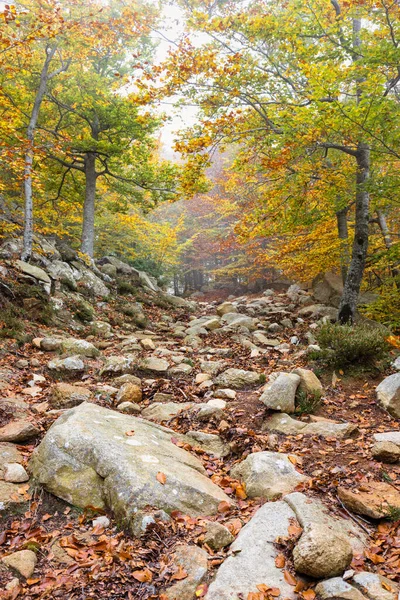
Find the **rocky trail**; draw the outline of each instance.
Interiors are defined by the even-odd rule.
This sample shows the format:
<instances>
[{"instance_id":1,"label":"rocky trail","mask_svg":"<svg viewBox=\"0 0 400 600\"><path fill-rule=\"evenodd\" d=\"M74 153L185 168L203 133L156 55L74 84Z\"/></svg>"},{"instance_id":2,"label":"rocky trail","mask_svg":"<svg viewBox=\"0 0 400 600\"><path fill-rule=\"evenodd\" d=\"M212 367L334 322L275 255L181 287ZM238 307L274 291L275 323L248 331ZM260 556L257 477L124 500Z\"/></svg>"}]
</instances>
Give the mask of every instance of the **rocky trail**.
<instances>
[{"instance_id":1,"label":"rocky trail","mask_svg":"<svg viewBox=\"0 0 400 600\"><path fill-rule=\"evenodd\" d=\"M263 294L218 301L191 302L179 299L155 301L157 293L147 281L151 301L141 306L125 291L124 301L132 306L131 314L120 315L119 298L104 298L96 303L94 320L82 328L52 327L24 321L31 340L18 348L11 340L3 340L0 358L0 597L5 600L51 598L76 599L245 600L398 600L400 573L400 421L400 375L394 366L386 373L349 378L345 374L314 371L308 357L315 344L314 334L320 320L335 318L336 308L316 303L310 294L293 285L286 293L268 290ZM117 267L107 261L103 272L115 277ZM72 274L64 267L64 280Z\"/></svg>"}]
</instances>

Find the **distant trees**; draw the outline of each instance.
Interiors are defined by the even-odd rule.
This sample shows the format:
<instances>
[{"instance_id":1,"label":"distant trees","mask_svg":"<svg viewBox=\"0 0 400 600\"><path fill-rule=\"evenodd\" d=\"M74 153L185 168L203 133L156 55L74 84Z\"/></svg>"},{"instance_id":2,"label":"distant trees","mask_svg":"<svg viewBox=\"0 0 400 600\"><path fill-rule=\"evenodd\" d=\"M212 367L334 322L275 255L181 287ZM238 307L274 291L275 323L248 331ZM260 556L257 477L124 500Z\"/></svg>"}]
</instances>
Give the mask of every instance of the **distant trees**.
<instances>
[{"instance_id":1,"label":"distant trees","mask_svg":"<svg viewBox=\"0 0 400 600\"><path fill-rule=\"evenodd\" d=\"M183 2L191 32L207 34L209 41L202 44L184 38L157 73L163 84L163 93L181 93L191 102L197 102L202 110L202 122L182 135L177 147L189 156L203 156L215 145L235 144L239 149L234 171L240 175L232 185L241 184L244 198L251 196L251 202L243 202L238 226L242 239L271 234L278 249L292 243L292 237L299 235L296 251L303 252L303 263L307 260L309 244L302 245L301 237L324 232L327 245L309 239L319 249L321 266L329 257L331 245L345 276L344 292L338 318L344 323L353 321L369 248L371 213L382 206L392 207L399 181L394 172L399 161L398 90L400 63L400 6L374 0L345 2L314 0L305 4L297 0L290 0L283 5L259 0L253 2L215 3L206 11L202 11L203 3ZM350 231L351 257L348 261L347 220L355 224Z\"/></svg>"}]
</instances>

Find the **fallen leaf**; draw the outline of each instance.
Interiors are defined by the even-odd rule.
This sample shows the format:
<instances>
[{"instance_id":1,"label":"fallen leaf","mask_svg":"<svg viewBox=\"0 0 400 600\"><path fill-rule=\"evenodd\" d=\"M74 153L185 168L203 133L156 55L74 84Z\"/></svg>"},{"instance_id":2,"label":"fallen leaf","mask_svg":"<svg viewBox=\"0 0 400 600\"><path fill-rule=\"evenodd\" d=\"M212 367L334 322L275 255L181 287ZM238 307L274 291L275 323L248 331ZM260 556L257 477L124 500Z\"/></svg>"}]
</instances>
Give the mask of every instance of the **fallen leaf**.
<instances>
[{"instance_id":1,"label":"fallen leaf","mask_svg":"<svg viewBox=\"0 0 400 600\"><path fill-rule=\"evenodd\" d=\"M134 571L132 575L137 581L142 582L151 582L153 576L150 570L146 568L146 569Z\"/></svg>"},{"instance_id":2,"label":"fallen leaf","mask_svg":"<svg viewBox=\"0 0 400 600\"><path fill-rule=\"evenodd\" d=\"M181 566L179 566L178 570L172 575L171 580L182 580L188 577L188 574L186 570Z\"/></svg>"},{"instance_id":3,"label":"fallen leaf","mask_svg":"<svg viewBox=\"0 0 400 600\"><path fill-rule=\"evenodd\" d=\"M157 481L163 485L165 484L167 479L165 474L161 472L158 472L156 476Z\"/></svg>"},{"instance_id":4,"label":"fallen leaf","mask_svg":"<svg viewBox=\"0 0 400 600\"><path fill-rule=\"evenodd\" d=\"M278 554L275 559L275 565L276 567L281 569L285 567L286 561L285 556L282 554Z\"/></svg>"},{"instance_id":5,"label":"fallen leaf","mask_svg":"<svg viewBox=\"0 0 400 600\"><path fill-rule=\"evenodd\" d=\"M296 586L297 585L297 581L295 578L289 571L285 570L284 573L284 578L287 583L292 586Z\"/></svg>"}]
</instances>

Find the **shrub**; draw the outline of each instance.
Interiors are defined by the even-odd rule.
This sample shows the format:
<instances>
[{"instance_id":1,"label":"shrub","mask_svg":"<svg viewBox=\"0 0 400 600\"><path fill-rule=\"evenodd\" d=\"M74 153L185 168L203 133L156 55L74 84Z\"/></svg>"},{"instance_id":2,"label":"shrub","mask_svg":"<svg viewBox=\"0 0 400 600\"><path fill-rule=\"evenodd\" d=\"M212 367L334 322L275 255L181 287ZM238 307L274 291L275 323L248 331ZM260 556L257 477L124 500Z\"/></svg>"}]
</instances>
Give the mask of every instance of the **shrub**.
<instances>
[{"instance_id":1,"label":"shrub","mask_svg":"<svg viewBox=\"0 0 400 600\"><path fill-rule=\"evenodd\" d=\"M302 414L312 414L320 407L322 395L321 391L316 391L312 393L308 392L300 391L296 395L296 413L301 415Z\"/></svg>"},{"instance_id":2,"label":"shrub","mask_svg":"<svg viewBox=\"0 0 400 600\"><path fill-rule=\"evenodd\" d=\"M321 349L320 352L311 354L310 357L316 359L330 366L339 368L343 367L354 366L372 367L377 361L382 359L387 358L390 347L387 341L388 333L387 329L378 325L372 325L368 323L362 323L354 326L326 323L316 333L317 341Z\"/></svg>"},{"instance_id":3,"label":"shrub","mask_svg":"<svg viewBox=\"0 0 400 600\"><path fill-rule=\"evenodd\" d=\"M369 305L361 308L362 313L369 318L391 327L395 333L400 333L400 277L388 280L379 290L379 297L376 301Z\"/></svg>"}]
</instances>

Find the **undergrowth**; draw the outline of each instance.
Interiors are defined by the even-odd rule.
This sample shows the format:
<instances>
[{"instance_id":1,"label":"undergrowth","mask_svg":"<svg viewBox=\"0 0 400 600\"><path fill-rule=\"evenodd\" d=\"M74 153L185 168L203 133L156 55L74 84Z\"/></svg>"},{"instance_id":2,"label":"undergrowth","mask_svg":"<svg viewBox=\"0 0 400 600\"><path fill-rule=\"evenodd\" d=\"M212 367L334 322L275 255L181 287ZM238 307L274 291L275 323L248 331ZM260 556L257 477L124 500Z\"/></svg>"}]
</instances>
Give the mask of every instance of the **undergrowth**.
<instances>
[{"instance_id":1,"label":"undergrowth","mask_svg":"<svg viewBox=\"0 0 400 600\"><path fill-rule=\"evenodd\" d=\"M390 346L387 340L388 333L386 328L366 323L356 324L355 326L326 323L316 332L316 338L321 350L310 354L310 358L330 367L336 368L361 367L365 369L373 368L379 361L387 359L389 355Z\"/></svg>"}]
</instances>

